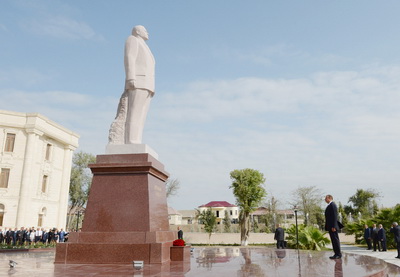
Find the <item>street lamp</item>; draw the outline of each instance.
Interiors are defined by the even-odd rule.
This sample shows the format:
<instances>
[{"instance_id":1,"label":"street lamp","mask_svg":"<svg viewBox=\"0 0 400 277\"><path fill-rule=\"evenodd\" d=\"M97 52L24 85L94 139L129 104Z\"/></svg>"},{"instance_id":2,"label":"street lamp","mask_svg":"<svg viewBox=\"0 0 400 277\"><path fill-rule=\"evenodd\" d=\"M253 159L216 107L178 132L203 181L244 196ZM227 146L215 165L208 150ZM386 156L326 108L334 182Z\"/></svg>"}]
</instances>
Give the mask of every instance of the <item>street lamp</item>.
<instances>
[{"instance_id":1,"label":"street lamp","mask_svg":"<svg viewBox=\"0 0 400 277\"><path fill-rule=\"evenodd\" d=\"M295 215L296 229L296 241L297 249L299 249L299 245L298 230L298 221L297 217L298 207L296 206L293 207Z\"/></svg>"}]
</instances>

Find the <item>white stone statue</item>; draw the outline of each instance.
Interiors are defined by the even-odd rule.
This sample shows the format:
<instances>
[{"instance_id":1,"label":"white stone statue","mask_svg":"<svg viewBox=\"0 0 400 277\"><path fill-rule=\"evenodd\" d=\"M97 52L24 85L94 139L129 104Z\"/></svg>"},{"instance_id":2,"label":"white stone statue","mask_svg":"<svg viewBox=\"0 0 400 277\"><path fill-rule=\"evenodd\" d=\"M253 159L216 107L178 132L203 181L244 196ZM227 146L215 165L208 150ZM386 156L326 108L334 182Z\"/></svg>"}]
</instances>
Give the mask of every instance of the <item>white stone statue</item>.
<instances>
[{"instance_id":1,"label":"white stone statue","mask_svg":"<svg viewBox=\"0 0 400 277\"><path fill-rule=\"evenodd\" d=\"M111 126L109 132L109 143L106 152L116 152L109 149L114 145L141 144L144 125L150 103L155 91L155 60L150 50L145 41L149 38L147 30L143 26L139 25L133 28L132 35L127 38L125 45L125 49L124 60L126 77L125 84L125 88L119 103L116 117Z\"/></svg>"}]
</instances>

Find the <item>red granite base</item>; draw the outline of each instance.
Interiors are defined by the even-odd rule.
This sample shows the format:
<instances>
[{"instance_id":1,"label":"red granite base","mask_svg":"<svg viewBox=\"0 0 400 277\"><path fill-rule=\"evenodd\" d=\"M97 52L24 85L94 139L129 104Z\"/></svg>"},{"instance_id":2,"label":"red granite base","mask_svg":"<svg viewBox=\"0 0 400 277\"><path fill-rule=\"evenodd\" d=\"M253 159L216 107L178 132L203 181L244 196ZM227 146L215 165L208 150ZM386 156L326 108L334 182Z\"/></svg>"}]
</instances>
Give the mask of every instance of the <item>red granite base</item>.
<instances>
[{"instance_id":1,"label":"red granite base","mask_svg":"<svg viewBox=\"0 0 400 277\"><path fill-rule=\"evenodd\" d=\"M189 261L190 259L190 246L172 246L170 249L170 257L171 261Z\"/></svg>"},{"instance_id":2,"label":"red granite base","mask_svg":"<svg viewBox=\"0 0 400 277\"><path fill-rule=\"evenodd\" d=\"M170 248L176 236L175 232L169 231L167 202L166 201L165 182L169 176L160 162L148 154L121 154L117 155L97 155L96 164L89 165L94 175L81 233L70 233L68 243L57 244L55 263L78 264L129 263L135 260L140 260L146 263L163 263L170 260Z\"/></svg>"},{"instance_id":3,"label":"red granite base","mask_svg":"<svg viewBox=\"0 0 400 277\"><path fill-rule=\"evenodd\" d=\"M159 264L167 262L170 260L169 250L173 242L168 242L166 243L138 244L92 244L88 243L84 244L72 243L65 243L59 246L57 246L55 263L62 264L128 264L135 260L144 261L145 264Z\"/></svg>"}]
</instances>

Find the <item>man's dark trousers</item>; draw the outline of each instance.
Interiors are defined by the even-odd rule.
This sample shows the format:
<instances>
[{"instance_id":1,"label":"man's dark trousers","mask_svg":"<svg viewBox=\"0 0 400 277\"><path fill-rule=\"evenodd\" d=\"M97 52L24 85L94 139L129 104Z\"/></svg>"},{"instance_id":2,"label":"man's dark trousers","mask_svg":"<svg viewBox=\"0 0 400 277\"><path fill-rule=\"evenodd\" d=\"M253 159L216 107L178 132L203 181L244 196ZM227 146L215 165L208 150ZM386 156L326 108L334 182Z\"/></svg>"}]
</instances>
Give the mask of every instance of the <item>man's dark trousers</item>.
<instances>
[{"instance_id":1,"label":"man's dark trousers","mask_svg":"<svg viewBox=\"0 0 400 277\"><path fill-rule=\"evenodd\" d=\"M337 231L333 232L334 231L330 230L329 233L332 245L335 255L341 257L340 243L339 236Z\"/></svg>"}]
</instances>

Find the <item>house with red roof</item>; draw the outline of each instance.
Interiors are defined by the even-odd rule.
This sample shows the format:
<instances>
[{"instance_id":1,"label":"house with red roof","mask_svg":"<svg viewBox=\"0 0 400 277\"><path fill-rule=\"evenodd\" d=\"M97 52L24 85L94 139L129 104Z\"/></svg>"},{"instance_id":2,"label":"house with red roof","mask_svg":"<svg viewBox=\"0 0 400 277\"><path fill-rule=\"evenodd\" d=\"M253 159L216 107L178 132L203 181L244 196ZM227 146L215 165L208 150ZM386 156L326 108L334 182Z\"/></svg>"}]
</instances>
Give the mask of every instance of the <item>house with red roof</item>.
<instances>
[{"instance_id":1,"label":"house with red roof","mask_svg":"<svg viewBox=\"0 0 400 277\"><path fill-rule=\"evenodd\" d=\"M230 202L224 201L212 201L208 203L200 206L199 205L198 209L200 213L208 209L211 209L215 214L217 218L217 223L220 224L224 218L226 212L232 223L238 223L239 215L239 210L238 206L228 203Z\"/></svg>"}]
</instances>

